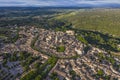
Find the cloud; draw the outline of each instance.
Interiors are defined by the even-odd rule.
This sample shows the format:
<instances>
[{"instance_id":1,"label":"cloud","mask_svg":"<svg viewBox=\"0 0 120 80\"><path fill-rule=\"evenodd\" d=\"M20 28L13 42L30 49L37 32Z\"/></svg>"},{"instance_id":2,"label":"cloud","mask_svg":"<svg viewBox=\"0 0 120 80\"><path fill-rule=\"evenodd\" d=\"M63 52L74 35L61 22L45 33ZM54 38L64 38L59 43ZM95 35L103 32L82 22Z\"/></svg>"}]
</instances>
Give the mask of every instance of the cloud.
<instances>
[{"instance_id":1,"label":"cloud","mask_svg":"<svg viewBox=\"0 0 120 80\"><path fill-rule=\"evenodd\" d=\"M22 5L27 6L53 6L63 4L65 3L65 1L61 2L63 1L53 0L45 0L47 1L41 0L0 0L0 6L3 6L1 5L6 6L21 6L19 5L24 6Z\"/></svg>"},{"instance_id":2,"label":"cloud","mask_svg":"<svg viewBox=\"0 0 120 80\"><path fill-rule=\"evenodd\" d=\"M84 4L82 3L86 4L84 3L89 4L106 4L115 3L119 3L120 5L120 0L77 0L76 2L79 4Z\"/></svg>"},{"instance_id":3,"label":"cloud","mask_svg":"<svg viewBox=\"0 0 120 80\"><path fill-rule=\"evenodd\" d=\"M106 4L115 3L120 4L120 0L0 0L0 6L70 6L77 5L86 4L97 5Z\"/></svg>"}]
</instances>

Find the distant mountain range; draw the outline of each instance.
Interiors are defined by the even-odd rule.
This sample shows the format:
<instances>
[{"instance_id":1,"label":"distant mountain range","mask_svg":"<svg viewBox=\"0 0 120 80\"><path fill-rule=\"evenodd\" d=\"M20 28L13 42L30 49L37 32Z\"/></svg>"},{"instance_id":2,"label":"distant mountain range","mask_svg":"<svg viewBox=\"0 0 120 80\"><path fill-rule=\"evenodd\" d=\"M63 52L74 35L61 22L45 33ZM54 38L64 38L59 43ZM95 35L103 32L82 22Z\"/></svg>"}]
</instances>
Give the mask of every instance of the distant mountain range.
<instances>
[{"instance_id":1,"label":"distant mountain range","mask_svg":"<svg viewBox=\"0 0 120 80\"><path fill-rule=\"evenodd\" d=\"M115 3L110 3L108 4L99 4L95 5L91 4L85 4L73 5L72 6L72 7L77 7L86 8L120 8L120 4L118 3L119 4ZM65 6L66 7L71 7L71 6Z\"/></svg>"},{"instance_id":2,"label":"distant mountain range","mask_svg":"<svg viewBox=\"0 0 120 80\"><path fill-rule=\"evenodd\" d=\"M90 4L85 4L71 5L66 5L62 6L64 5L60 6L7 6L7 8L12 7L35 7L48 8L120 8L120 4L118 3L119 4L115 3L111 3L107 4L96 4L98 5ZM5 6L4 7L0 6L0 7L4 8Z\"/></svg>"},{"instance_id":3,"label":"distant mountain range","mask_svg":"<svg viewBox=\"0 0 120 80\"><path fill-rule=\"evenodd\" d=\"M89 4L85 4L77 5L80 7L87 7L100 8L120 8L120 4L118 4L112 3L114 4L110 3L112 4L105 4L95 5Z\"/></svg>"}]
</instances>

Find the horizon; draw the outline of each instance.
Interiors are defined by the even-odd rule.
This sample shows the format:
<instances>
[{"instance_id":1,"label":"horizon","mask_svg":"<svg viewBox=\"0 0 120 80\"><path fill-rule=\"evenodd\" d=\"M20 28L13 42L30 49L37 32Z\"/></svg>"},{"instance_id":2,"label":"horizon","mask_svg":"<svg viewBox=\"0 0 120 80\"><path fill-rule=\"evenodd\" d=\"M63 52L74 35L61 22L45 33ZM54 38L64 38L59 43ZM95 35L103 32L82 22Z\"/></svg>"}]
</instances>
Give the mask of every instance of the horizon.
<instances>
[{"instance_id":1,"label":"horizon","mask_svg":"<svg viewBox=\"0 0 120 80\"><path fill-rule=\"evenodd\" d=\"M0 0L0 7L105 7L116 6L120 6L120 1L118 0L113 0L115 1L111 0L66 0L68 1L63 0L59 1L60 0L45 0L47 1L41 0L28 0L30 1L26 0L17 1L15 0L11 0L7 1L9 0L3 0L5 1Z\"/></svg>"}]
</instances>

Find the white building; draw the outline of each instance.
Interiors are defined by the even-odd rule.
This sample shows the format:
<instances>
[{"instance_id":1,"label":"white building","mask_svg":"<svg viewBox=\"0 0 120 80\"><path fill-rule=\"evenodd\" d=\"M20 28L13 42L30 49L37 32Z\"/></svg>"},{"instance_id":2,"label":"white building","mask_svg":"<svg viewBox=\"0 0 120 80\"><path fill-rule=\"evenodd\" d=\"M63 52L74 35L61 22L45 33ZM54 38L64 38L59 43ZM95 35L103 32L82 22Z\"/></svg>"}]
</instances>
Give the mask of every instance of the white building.
<instances>
[{"instance_id":1,"label":"white building","mask_svg":"<svg viewBox=\"0 0 120 80\"><path fill-rule=\"evenodd\" d=\"M69 35L74 35L75 34L74 31L70 30L68 30L65 32Z\"/></svg>"}]
</instances>

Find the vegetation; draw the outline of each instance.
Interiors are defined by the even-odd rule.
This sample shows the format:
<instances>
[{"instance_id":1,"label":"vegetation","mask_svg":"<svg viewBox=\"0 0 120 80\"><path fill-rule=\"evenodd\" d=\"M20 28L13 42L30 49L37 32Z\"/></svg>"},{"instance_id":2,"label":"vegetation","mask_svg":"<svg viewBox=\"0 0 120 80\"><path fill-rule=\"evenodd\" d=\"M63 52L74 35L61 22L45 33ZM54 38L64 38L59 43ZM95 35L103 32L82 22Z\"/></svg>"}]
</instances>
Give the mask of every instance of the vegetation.
<instances>
[{"instance_id":1,"label":"vegetation","mask_svg":"<svg viewBox=\"0 0 120 80\"><path fill-rule=\"evenodd\" d=\"M87 54L88 51L91 50L91 46L86 46L84 49L85 54Z\"/></svg>"},{"instance_id":2,"label":"vegetation","mask_svg":"<svg viewBox=\"0 0 120 80\"><path fill-rule=\"evenodd\" d=\"M51 79L54 80L59 80L58 76L56 72L53 72L50 76Z\"/></svg>"},{"instance_id":3,"label":"vegetation","mask_svg":"<svg viewBox=\"0 0 120 80\"><path fill-rule=\"evenodd\" d=\"M58 46L57 48L57 52L64 52L65 50L65 46Z\"/></svg>"},{"instance_id":4,"label":"vegetation","mask_svg":"<svg viewBox=\"0 0 120 80\"><path fill-rule=\"evenodd\" d=\"M19 37L18 30L16 29L7 28L3 27L5 28L0 27L0 40L5 43L12 43L16 42Z\"/></svg>"},{"instance_id":5,"label":"vegetation","mask_svg":"<svg viewBox=\"0 0 120 80\"><path fill-rule=\"evenodd\" d=\"M34 80L35 79L36 80L40 79L38 80L42 80L45 79L52 67L56 64L57 60L55 57L52 57L48 59L47 62L46 62L42 65L38 66L34 71L31 71L26 75L19 80L29 80L33 79Z\"/></svg>"},{"instance_id":6,"label":"vegetation","mask_svg":"<svg viewBox=\"0 0 120 80\"><path fill-rule=\"evenodd\" d=\"M0 27L11 26L11 27L16 26L35 26L44 28L48 28L47 29L52 26L53 28L62 26L62 25L66 23L63 21L55 20L51 20L52 17L56 16L56 14L59 14L65 12L69 12L65 10L61 8L62 9L57 8L59 9L55 8L47 8L49 7L45 8L38 8L36 7L32 8L34 7L27 8L29 7L25 8L27 7L20 8L14 7L15 8L11 7L12 8L7 7L5 8L0 8L0 12L2 12L0 15L0 20L1 24L0 22Z\"/></svg>"},{"instance_id":7,"label":"vegetation","mask_svg":"<svg viewBox=\"0 0 120 80\"><path fill-rule=\"evenodd\" d=\"M113 55L110 54L106 55L102 53L100 53L96 56L98 56L99 60L101 63L106 62L106 64L109 64L110 63L114 66L116 63L115 59L114 59Z\"/></svg>"},{"instance_id":8,"label":"vegetation","mask_svg":"<svg viewBox=\"0 0 120 80\"><path fill-rule=\"evenodd\" d=\"M0 55L1 56L2 55L4 58L3 64L4 66L5 67L9 68L9 66L6 66L7 62L10 61L8 62L13 62L20 61L22 66L23 66L24 70L24 71L28 71L30 69L29 66L30 65L34 62L40 58L39 56L35 57L32 56L34 55L25 51L19 51L21 52L18 51L16 52L15 52L12 54L6 53Z\"/></svg>"},{"instance_id":9,"label":"vegetation","mask_svg":"<svg viewBox=\"0 0 120 80\"><path fill-rule=\"evenodd\" d=\"M120 27L119 21L120 23L120 9L81 9L75 12L65 13L67 14L57 16L56 19L63 20L65 20L73 24L73 28L81 30L91 30L100 31L104 33L108 33L113 35L120 36L120 29L119 25Z\"/></svg>"},{"instance_id":10,"label":"vegetation","mask_svg":"<svg viewBox=\"0 0 120 80\"><path fill-rule=\"evenodd\" d=\"M103 76L104 74L104 72L102 70L98 70L97 75L99 76Z\"/></svg>"},{"instance_id":11,"label":"vegetation","mask_svg":"<svg viewBox=\"0 0 120 80\"><path fill-rule=\"evenodd\" d=\"M76 72L72 70L70 71L70 75L72 75L72 79L74 79L76 75Z\"/></svg>"},{"instance_id":12,"label":"vegetation","mask_svg":"<svg viewBox=\"0 0 120 80\"><path fill-rule=\"evenodd\" d=\"M20 51L22 52L16 51L18 52L15 52L12 54L7 53L1 54L5 59L11 61L11 62L16 61L21 61L25 60L29 57L33 55L32 54L25 51Z\"/></svg>"},{"instance_id":13,"label":"vegetation","mask_svg":"<svg viewBox=\"0 0 120 80\"><path fill-rule=\"evenodd\" d=\"M110 77L110 75L105 75L103 70L98 70L96 76L97 79L101 79L99 78L106 80L110 80L111 75Z\"/></svg>"},{"instance_id":14,"label":"vegetation","mask_svg":"<svg viewBox=\"0 0 120 80\"><path fill-rule=\"evenodd\" d=\"M118 52L119 51L118 44L120 44L120 39L118 38L116 38L112 36L105 34L103 34L99 32L94 31L80 30L76 30L75 28L75 30L78 35L77 34L77 39L81 41L82 42L87 44L88 43L99 48L103 49L107 51L111 51ZM82 36L84 37L81 37Z\"/></svg>"},{"instance_id":15,"label":"vegetation","mask_svg":"<svg viewBox=\"0 0 120 80\"><path fill-rule=\"evenodd\" d=\"M83 43L85 44L89 43L85 40L85 38L79 35L77 35L77 39Z\"/></svg>"}]
</instances>

